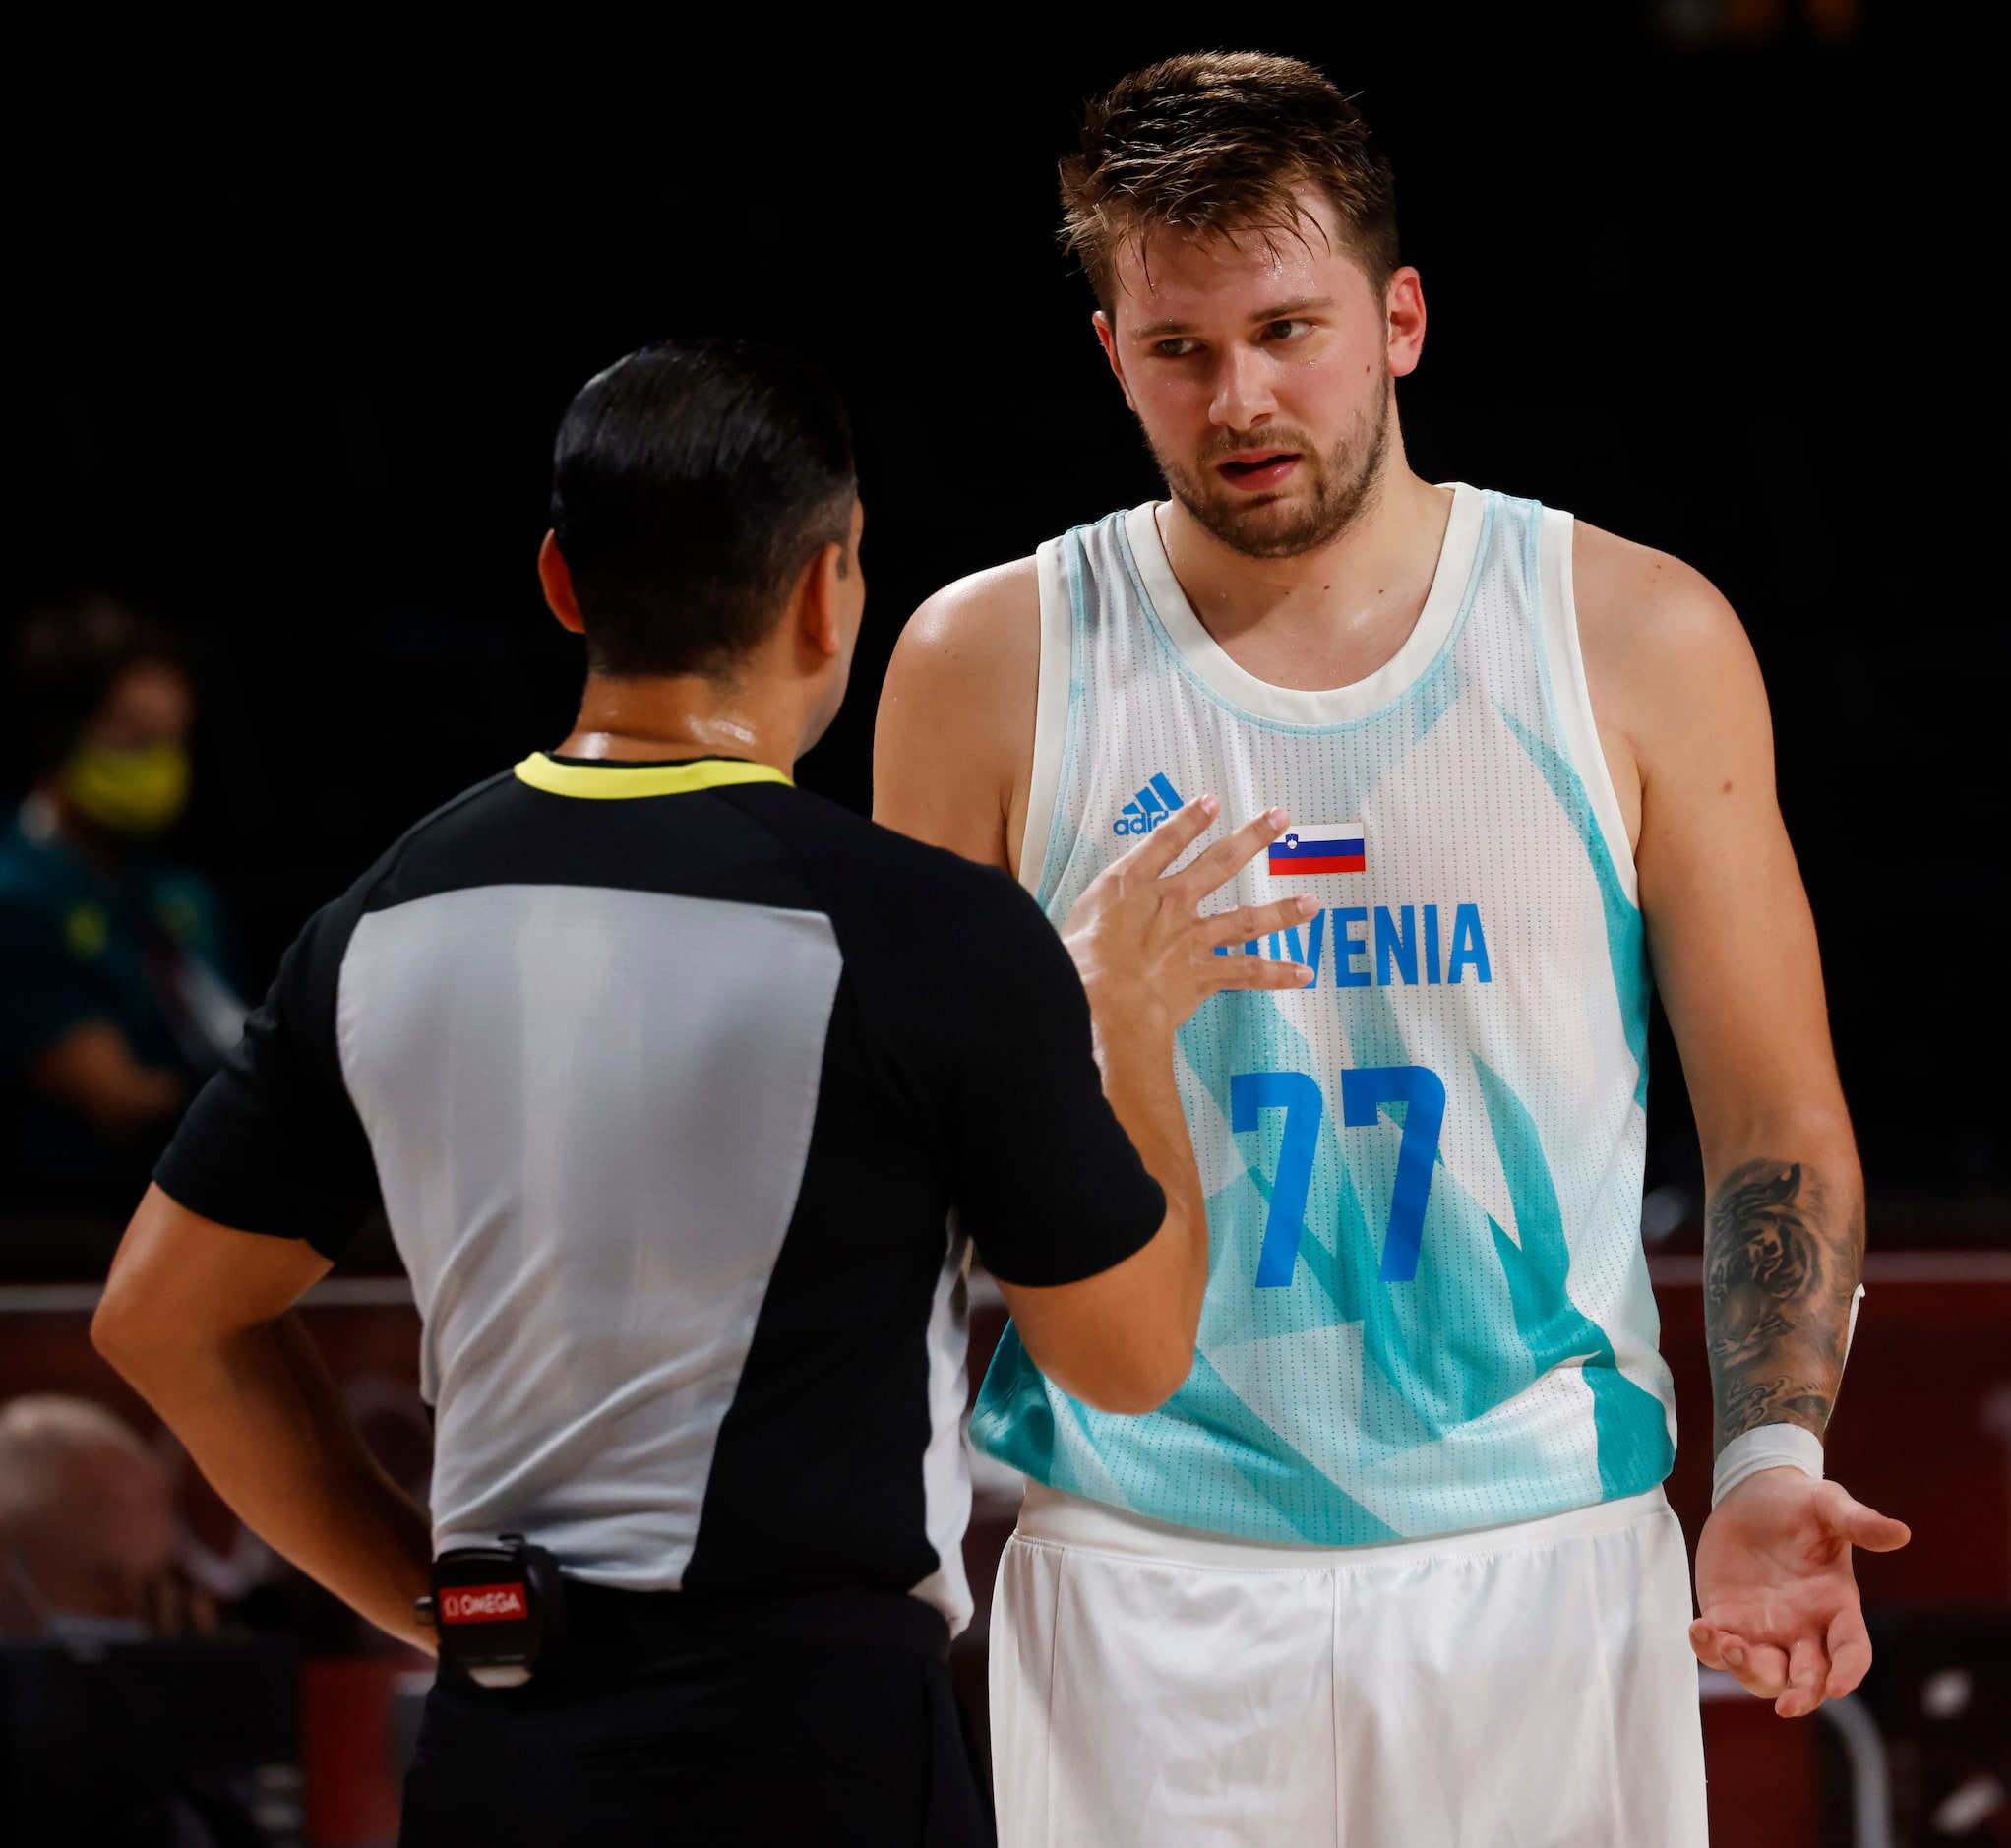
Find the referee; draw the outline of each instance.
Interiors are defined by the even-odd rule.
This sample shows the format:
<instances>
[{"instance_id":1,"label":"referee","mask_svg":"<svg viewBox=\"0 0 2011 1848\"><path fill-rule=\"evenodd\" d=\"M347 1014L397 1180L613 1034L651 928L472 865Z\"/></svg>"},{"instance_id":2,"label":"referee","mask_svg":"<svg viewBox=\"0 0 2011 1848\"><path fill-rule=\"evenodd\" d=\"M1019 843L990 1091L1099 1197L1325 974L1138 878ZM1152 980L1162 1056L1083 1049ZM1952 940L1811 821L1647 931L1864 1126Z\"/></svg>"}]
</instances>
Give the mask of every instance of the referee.
<instances>
[{"instance_id":1,"label":"referee","mask_svg":"<svg viewBox=\"0 0 2011 1848\"><path fill-rule=\"evenodd\" d=\"M1046 1375L1111 1411L1146 1410L1186 1377L1207 1263L1204 1207L1174 1082L1173 1030L1218 985L1287 986L1306 971L1211 952L1299 920L1298 900L1202 919L1199 902L1284 826L1276 810L1170 872L1209 824L1212 801L1182 810L1090 891L1062 941L1010 881L795 790L790 772L838 709L864 606L859 509L845 413L819 373L780 354L737 344L658 344L589 381L562 422L541 578L558 620L585 635L589 676L574 733L429 816L304 929L234 1055L195 1103L125 1236L92 1333L253 1530L385 1630L443 1656L406 1791L407 1844L983 1843L990 1813L945 1667L949 1635L967 1620L964 1272L974 1243ZM412 1280L438 1446L429 1516L377 1468L291 1310L380 1201Z\"/></svg>"}]
</instances>

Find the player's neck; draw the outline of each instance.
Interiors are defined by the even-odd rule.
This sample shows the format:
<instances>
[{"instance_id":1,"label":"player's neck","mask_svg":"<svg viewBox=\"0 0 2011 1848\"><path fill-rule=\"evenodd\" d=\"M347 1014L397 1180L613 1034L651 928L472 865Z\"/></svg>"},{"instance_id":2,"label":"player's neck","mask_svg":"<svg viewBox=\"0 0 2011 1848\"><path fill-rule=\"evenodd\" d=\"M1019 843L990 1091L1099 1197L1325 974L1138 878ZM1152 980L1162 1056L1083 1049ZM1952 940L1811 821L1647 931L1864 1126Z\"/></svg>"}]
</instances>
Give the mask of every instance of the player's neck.
<instances>
[{"instance_id":1,"label":"player's neck","mask_svg":"<svg viewBox=\"0 0 2011 1848\"><path fill-rule=\"evenodd\" d=\"M796 689L752 673L734 681L715 681L697 675L625 679L589 675L574 729L558 748L558 755L617 762L657 761L720 755L769 765L792 776L803 734L805 712Z\"/></svg>"},{"instance_id":2,"label":"player's neck","mask_svg":"<svg viewBox=\"0 0 2011 1848\"><path fill-rule=\"evenodd\" d=\"M1234 550L1208 532L1177 500L1159 505L1156 518L1170 565L1197 617L1232 659L1258 678L1283 687L1313 690L1353 684L1372 673L1392 657L1415 627L1431 589L1450 512L1452 495L1412 473L1399 446L1393 445L1380 483L1359 518L1330 544L1297 557L1255 560Z\"/></svg>"}]
</instances>

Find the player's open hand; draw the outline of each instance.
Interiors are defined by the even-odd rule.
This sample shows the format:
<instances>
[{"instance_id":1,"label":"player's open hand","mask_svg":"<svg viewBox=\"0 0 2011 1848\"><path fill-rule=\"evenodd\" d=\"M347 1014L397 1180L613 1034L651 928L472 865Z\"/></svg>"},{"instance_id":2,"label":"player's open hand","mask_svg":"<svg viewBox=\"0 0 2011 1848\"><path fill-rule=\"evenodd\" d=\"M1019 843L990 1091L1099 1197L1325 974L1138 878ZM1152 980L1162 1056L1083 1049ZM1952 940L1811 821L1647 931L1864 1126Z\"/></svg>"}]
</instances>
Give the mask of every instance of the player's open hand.
<instances>
[{"instance_id":1,"label":"player's open hand","mask_svg":"<svg viewBox=\"0 0 2011 1848\"><path fill-rule=\"evenodd\" d=\"M1225 988L1297 989L1311 979L1313 971L1302 963L1251 956L1219 956L1216 948L1238 945L1302 922L1317 908L1316 900L1300 895L1204 915L1202 905L1290 825L1286 811L1272 808L1214 843L1179 872L1170 870L1219 814L1218 799L1210 794L1185 806L1096 878L1068 913L1062 932L1100 1019L1152 1020L1169 1033L1184 1023L1207 997Z\"/></svg>"},{"instance_id":2,"label":"player's open hand","mask_svg":"<svg viewBox=\"0 0 2011 1848\"><path fill-rule=\"evenodd\" d=\"M1698 1540L1695 1588L1701 1616L1690 1626L1691 1645L1705 1666L1729 1671L1749 1693L1772 1699L1781 1717L1799 1717L1856 1689L1870 1665L1871 1649L1850 1558L1853 1545L1879 1552L1895 1550L1910 1541L1908 1526L1856 1502L1838 1483L1815 1480L1791 1466L1761 1470L1732 1491L1711 1514Z\"/></svg>"}]
</instances>

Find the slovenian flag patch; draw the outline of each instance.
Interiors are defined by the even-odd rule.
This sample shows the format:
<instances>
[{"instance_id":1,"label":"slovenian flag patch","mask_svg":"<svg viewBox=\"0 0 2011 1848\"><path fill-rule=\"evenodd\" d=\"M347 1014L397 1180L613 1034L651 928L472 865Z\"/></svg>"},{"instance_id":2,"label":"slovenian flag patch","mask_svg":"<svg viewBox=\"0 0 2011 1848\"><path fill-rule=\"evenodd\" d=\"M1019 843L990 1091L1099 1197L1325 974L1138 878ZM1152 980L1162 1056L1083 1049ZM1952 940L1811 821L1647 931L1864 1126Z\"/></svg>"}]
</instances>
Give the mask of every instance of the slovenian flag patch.
<instances>
[{"instance_id":1,"label":"slovenian flag patch","mask_svg":"<svg viewBox=\"0 0 2011 1848\"><path fill-rule=\"evenodd\" d=\"M1366 842L1364 826L1358 822L1339 824L1297 826L1268 848L1269 874L1299 877L1366 871Z\"/></svg>"}]
</instances>

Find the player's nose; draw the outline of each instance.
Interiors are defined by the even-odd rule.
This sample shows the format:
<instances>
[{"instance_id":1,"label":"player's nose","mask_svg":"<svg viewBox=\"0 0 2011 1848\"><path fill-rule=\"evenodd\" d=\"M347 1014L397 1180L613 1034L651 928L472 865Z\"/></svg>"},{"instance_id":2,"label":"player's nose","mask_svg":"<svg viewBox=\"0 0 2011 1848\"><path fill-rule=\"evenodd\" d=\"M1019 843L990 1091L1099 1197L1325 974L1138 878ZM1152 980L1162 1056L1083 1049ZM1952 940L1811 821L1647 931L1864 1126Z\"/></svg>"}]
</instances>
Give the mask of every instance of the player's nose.
<instances>
[{"instance_id":1,"label":"player's nose","mask_svg":"<svg viewBox=\"0 0 2011 1848\"><path fill-rule=\"evenodd\" d=\"M1264 358L1251 347L1233 341L1223 348L1217 363L1210 405L1211 421L1219 426L1238 429L1255 428L1275 413L1276 405Z\"/></svg>"}]
</instances>

